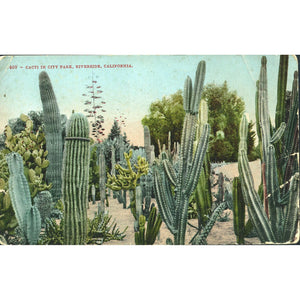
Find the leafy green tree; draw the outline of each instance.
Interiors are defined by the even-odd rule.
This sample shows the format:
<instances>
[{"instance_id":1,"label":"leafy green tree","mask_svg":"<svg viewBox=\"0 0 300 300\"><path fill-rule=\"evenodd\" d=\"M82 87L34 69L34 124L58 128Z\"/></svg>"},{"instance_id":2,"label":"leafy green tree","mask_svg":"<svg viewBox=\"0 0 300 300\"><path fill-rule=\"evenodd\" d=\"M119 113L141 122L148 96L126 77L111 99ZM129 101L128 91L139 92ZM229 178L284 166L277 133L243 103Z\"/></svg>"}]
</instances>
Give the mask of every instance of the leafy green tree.
<instances>
[{"instance_id":1,"label":"leafy green tree","mask_svg":"<svg viewBox=\"0 0 300 300\"><path fill-rule=\"evenodd\" d=\"M212 142L209 149L211 161L237 161L239 139L239 135L238 133L240 120L245 108L245 105L241 97L237 95L236 91L229 91L226 80L222 85L210 84L205 86L201 97L207 99L209 111L209 123L211 126ZM221 132L223 132L222 138L218 138L217 133Z\"/></svg>"},{"instance_id":2,"label":"leafy green tree","mask_svg":"<svg viewBox=\"0 0 300 300\"><path fill-rule=\"evenodd\" d=\"M168 132L171 131L171 144L180 141L183 124L184 117L185 113L183 107L183 102L182 91L178 90L175 94L173 94L169 97L163 97L162 100L158 100L150 104L150 114L146 116L142 119L142 124L148 126L150 130L151 142L155 147L155 152L158 156L158 140L160 141L161 145L166 144L167 146Z\"/></svg>"},{"instance_id":3,"label":"leafy green tree","mask_svg":"<svg viewBox=\"0 0 300 300\"><path fill-rule=\"evenodd\" d=\"M209 149L210 157L210 161L237 161L239 138L239 124L245 108L244 100L237 95L236 91L229 91L226 80L222 85L210 84L206 85L202 93L202 98L207 99L209 111L209 123L211 127L211 137ZM167 144L168 132L171 131L172 139L172 143L180 140L183 124L184 116L182 90L168 97L163 97L162 100L157 100L150 105L150 113L142 119L142 124L149 126L151 138L151 143L155 145L156 155L158 154L158 147L157 140L159 139L161 144ZM253 129L254 124L250 121L248 133L248 146L249 160L253 160L257 158L257 153L254 149L255 132Z\"/></svg>"}]
</instances>

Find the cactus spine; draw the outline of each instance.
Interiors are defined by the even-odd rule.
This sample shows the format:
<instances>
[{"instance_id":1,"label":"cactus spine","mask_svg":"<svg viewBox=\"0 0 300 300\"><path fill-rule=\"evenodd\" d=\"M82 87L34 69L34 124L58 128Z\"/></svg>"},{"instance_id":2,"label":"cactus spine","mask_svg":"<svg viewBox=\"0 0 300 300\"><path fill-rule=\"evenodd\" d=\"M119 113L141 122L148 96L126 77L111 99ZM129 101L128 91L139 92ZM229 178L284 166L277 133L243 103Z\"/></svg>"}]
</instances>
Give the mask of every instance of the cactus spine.
<instances>
[{"instance_id":1,"label":"cactus spine","mask_svg":"<svg viewBox=\"0 0 300 300\"><path fill-rule=\"evenodd\" d=\"M194 89L192 86L192 80L188 76L185 82L184 93L184 100L183 104L186 115L185 115L181 141L181 149L179 157L179 171L177 176L171 164L162 163L162 167L154 167L154 183L156 198L161 216L168 228L174 236L174 244L184 244L188 213L189 198L197 185L202 167L203 162L208 145L210 126L207 124L204 125L202 134L194 154L193 153L193 146L196 130L197 117L205 73L205 62L201 61L198 65L196 73ZM172 193L171 182L175 183L175 197Z\"/></svg>"},{"instance_id":2,"label":"cactus spine","mask_svg":"<svg viewBox=\"0 0 300 300\"><path fill-rule=\"evenodd\" d=\"M46 177L47 181L53 185L51 191L52 196L55 203L61 198L61 188L62 184L61 179L63 152L62 130L61 123L61 119L59 110L54 92L52 86L50 79L47 73L43 71L39 76L39 82L40 94L43 107L44 121L45 125L46 147L48 154L48 159L50 163L48 168L46 172Z\"/></svg>"},{"instance_id":3,"label":"cactus spine","mask_svg":"<svg viewBox=\"0 0 300 300\"><path fill-rule=\"evenodd\" d=\"M64 244L71 245L84 244L86 239L87 229L87 212L88 190L89 168L90 149L89 148L89 124L87 119L83 114L77 113L73 113L68 123L65 141L63 163L63 171L62 176L63 182L62 189L64 208Z\"/></svg>"},{"instance_id":4,"label":"cactus spine","mask_svg":"<svg viewBox=\"0 0 300 300\"><path fill-rule=\"evenodd\" d=\"M41 219L40 214L36 206L33 206L32 204L29 187L28 183L24 174L23 160L19 153L12 152L6 156L7 161L10 174L9 179L9 192L11 200L15 213L18 223L24 236L26 240L29 244L37 244L39 237L41 229Z\"/></svg>"}]
</instances>

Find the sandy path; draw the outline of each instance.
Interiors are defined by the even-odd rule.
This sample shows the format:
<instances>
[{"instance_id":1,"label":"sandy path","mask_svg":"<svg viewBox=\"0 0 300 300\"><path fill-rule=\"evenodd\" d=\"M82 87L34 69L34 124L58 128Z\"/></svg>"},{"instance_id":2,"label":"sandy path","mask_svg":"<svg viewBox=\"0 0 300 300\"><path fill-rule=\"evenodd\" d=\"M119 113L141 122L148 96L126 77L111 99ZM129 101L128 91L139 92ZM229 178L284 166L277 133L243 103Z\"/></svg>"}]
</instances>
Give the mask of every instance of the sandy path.
<instances>
[{"instance_id":1,"label":"sandy path","mask_svg":"<svg viewBox=\"0 0 300 300\"><path fill-rule=\"evenodd\" d=\"M118 200L111 197L109 197L109 206L107 210L112 217L116 222L119 229L122 230L127 226L126 237L121 241L111 241L104 244L106 245L135 245L134 238L134 231L133 226L134 222L134 218L129 209L123 209L123 205L118 203ZM216 222L207 239L208 245L229 245L236 244L236 239L233 227L233 214L231 210L227 210L222 214L229 213L229 220L226 222ZM229 178L233 180L233 177L238 176L237 163L233 163L216 169L215 168L216 173L221 172ZM173 239L173 235L169 231L164 223L162 223L159 236L154 245L165 245L167 237ZM254 182L256 189L260 183L260 161L255 161L250 163L250 167L254 178ZM186 243L187 245L197 231L188 225L186 233ZM97 203L93 205L91 202L88 211L88 217L92 218L97 210ZM260 244L259 239L257 238L245 238L246 244ZM192 225L197 226L197 219L189 220ZM129 198L127 198L127 203L129 203Z\"/></svg>"}]
</instances>

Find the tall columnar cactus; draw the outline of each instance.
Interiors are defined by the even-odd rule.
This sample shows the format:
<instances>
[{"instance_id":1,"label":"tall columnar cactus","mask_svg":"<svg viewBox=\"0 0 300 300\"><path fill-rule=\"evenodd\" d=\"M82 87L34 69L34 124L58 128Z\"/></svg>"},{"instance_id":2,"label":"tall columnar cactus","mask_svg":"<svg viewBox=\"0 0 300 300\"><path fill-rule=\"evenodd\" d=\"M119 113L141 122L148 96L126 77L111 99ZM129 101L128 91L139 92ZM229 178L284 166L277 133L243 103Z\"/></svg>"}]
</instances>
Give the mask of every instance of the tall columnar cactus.
<instances>
[{"instance_id":1,"label":"tall columnar cactus","mask_svg":"<svg viewBox=\"0 0 300 300\"><path fill-rule=\"evenodd\" d=\"M285 183L284 192L288 191L287 190L289 185L287 184L290 180L292 175L299 167L299 159L297 159L297 153L299 153L299 105L298 82L298 73L296 70L294 73L294 77L292 89L292 94L291 98L290 109L287 120L286 119L287 125L287 129L284 133L283 140L284 144L283 149L283 157L287 157L289 159L282 160L285 162L282 164L283 180L284 185Z\"/></svg>"},{"instance_id":2,"label":"tall columnar cactus","mask_svg":"<svg viewBox=\"0 0 300 300\"><path fill-rule=\"evenodd\" d=\"M248 124L245 114L242 118L240 126L240 137L238 165L241 182L244 201L248 208L248 213L262 243L269 242L278 243L293 242L298 225L299 187L299 173L295 173L292 178L289 190L283 197L280 194L280 189L276 167L276 163L274 146L269 144L266 150L266 154L269 165L266 169L266 179L270 212L270 219L267 215L261 202L258 194L254 188L254 183L247 156L247 132Z\"/></svg>"},{"instance_id":3,"label":"tall columnar cactus","mask_svg":"<svg viewBox=\"0 0 300 300\"><path fill-rule=\"evenodd\" d=\"M210 177L210 162L208 150L204 159L203 166L196 189L192 195L191 200L194 200L196 204L198 219L198 228L204 227L208 220L211 214L212 202L211 186ZM194 152L196 149L196 147L201 137L202 132L204 127L204 125L208 123L208 105L206 99L201 99L200 104L198 116L196 137L194 143Z\"/></svg>"},{"instance_id":4,"label":"tall columnar cactus","mask_svg":"<svg viewBox=\"0 0 300 300\"><path fill-rule=\"evenodd\" d=\"M35 205L38 209L40 213L41 218L41 222L43 229L46 225L46 223L47 219L51 217L51 213L53 208L52 196L50 192L48 191L41 191L43 192L39 192L34 199L34 203Z\"/></svg>"},{"instance_id":5,"label":"tall columnar cactus","mask_svg":"<svg viewBox=\"0 0 300 300\"><path fill-rule=\"evenodd\" d=\"M285 117L285 110L286 92L287 84L288 70L288 66L289 56L287 55L280 55L279 70L278 76L277 93L277 102L275 120L275 129L279 128L282 122L286 122Z\"/></svg>"},{"instance_id":6,"label":"tall columnar cactus","mask_svg":"<svg viewBox=\"0 0 300 300\"><path fill-rule=\"evenodd\" d=\"M6 156L7 161L10 174L9 179L9 189L10 197L15 213L19 226L26 240L30 244L37 244L39 237L41 229L41 219L39 211L37 207L32 205L29 187L28 183L24 174L23 160L19 153L12 152Z\"/></svg>"},{"instance_id":7,"label":"tall columnar cactus","mask_svg":"<svg viewBox=\"0 0 300 300\"><path fill-rule=\"evenodd\" d=\"M48 152L48 159L50 163L46 173L46 177L47 181L53 185L51 191L52 196L55 203L61 198L61 189L62 185L61 178L62 167L63 151L63 147L62 130L60 113L50 79L47 73L43 71L39 76L39 82L40 94L43 107L44 120L45 126L46 148Z\"/></svg>"},{"instance_id":8,"label":"tall columnar cactus","mask_svg":"<svg viewBox=\"0 0 300 300\"><path fill-rule=\"evenodd\" d=\"M84 244L86 239L87 229L87 210L88 192L89 164L90 152L89 145L90 141L89 136L89 124L87 119L83 114L77 113L73 113L68 123L64 148L62 180L62 192L64 207L64 244L71 245Z\"/></svg>"},{"instance_id":9,"label":"tall columnar cactus","mask_svg":"<svg viewBox=\"0 0 300 300\"><path fill-rule=\"evenodd\" d=\"M265 56L263 56L261 62L261 66L259 83L258 106L258 113L260 130L262 150L262 176L264 192L264 205L268 216L269 210L271 210L268 199L268 194L271 192L268 190L267 179L267 174L271 172L270 156L268 154L268 150L270 145L275 143L279 141L284 132L286 125L284 122L282 122L275 133L271 136L271 125L268 106L268 100L267 77L267 60Z\"/></svg>"},{"instance_id":10,"label":"tall columnar cactus","mask_svg":"<svg viewBox=\"0 0 300 300\"><path fill-rule=\"evenodd\" d=\"M94 205L96 202L96 189L94 183L91 188L92 202Z\"/></svg>"},{"instance_id":11,"label":"tall columnar cactus","mask_svg":"<svg viewBox=\"0 0 300 300\"><path fill-rule=\"evenodd\" d=\"M106 168L105 159L104 150L101 146L100 148L99 157L99 180L100 198L100 208L103 213L105 209L106 190Z\"/></svg>"},{"instance_id":12,"label":"tall columnar cactus","mask_svg":"<svg viewBox=\"0 0 300 300\"><path fill-rule=\"evenodd\" d=\"M152 194L153 186L153 175L151 171L149 171L147 175L142 176L140 179L140 184L142 189L143 205L143 215L148 219L150 212L150 207Z\"/></svg>"},{"instance_id":13,"label":"tall columnar cactus","mask_svg":"<svg viewBox=\"0 0 300 300\"><path fill-rule=\"evenodd\" d=\"M146 154L146 158L148 162L149 164L151 160L151 146L150 131L148 126L144 126L144 146Z\"/></svg>"},{"instance_id":14,"label":"tall columnar cactus","mask_svg":"<svg viewBox=\"0 0 300 300\"><path fill-rule=\"evenodd\" d=\"M243 198L240 179L236 176L233 181L233 214L234 218L233 220L234 226L234 230L238 244L244 244L245 228L245 204Z\"/></svg>"},{"instance_id":15,"label":"tall columnar cactus","mask_svg":"<svg viewBox=\"0 0 300 300\"><path fill-rule=\"evenodd\" d=\"M179 170L177 176L172 166L167 159L163 159L162 165L154 167L154 183L156 198L161 216L168 228L174 236L174 244L184 244L188 213L189 198L197 185L208 145L210 127L208 123L204 125L202 134L197 146L195 153L193 153L193 143L195 138L197 118L205 74L205 62L201 61L198 65L196 73L194 89L192 86L192 80L188 76L185 82L183 107L186 113L182 132L181 143L181 149L179 159ZM175 186L175 195L173 195L172 186Z\"/></svg>"}]
</instances>

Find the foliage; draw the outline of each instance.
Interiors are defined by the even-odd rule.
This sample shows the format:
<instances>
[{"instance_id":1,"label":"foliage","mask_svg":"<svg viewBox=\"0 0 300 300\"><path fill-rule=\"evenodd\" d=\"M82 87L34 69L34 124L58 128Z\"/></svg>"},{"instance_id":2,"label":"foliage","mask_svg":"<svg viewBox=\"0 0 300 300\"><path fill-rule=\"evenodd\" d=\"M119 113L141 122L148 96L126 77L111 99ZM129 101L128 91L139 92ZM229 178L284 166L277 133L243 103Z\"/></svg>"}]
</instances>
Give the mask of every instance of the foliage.
<instances>
[{"instance_id":1,"label":"foliage","mask_svg":"<svg viewBox=\"0 0 300 300\"><path fill-rule=\"evenodd\" d=\"M211 138L209 150L211 161L237 161L238 147L239 138L237 134L239 125L245 106L241 97L239 97L235 91L230 91L226 81L222 85L210 84L204 86L201 98L208 101L209 117L208 122L212 128L211 133ZM181 90L169 97L163 97L162 100L158 100L150 104L150 113L142 119L142 124L149 126L151 137L151 141L155 146L156 157L159 153L158 139L161 145L167 144L168 132L171 132L172 139L171 144L180 141L181 133L183 127L184 111L182 106L183 100ZM255 135L252 124L249 125L249 147L248 152L250 160L258 158L254 151L254 139Z\"/></svg>"},{"instance_id":2,"label":"foliage","mask_svg":"<svg viewBox=\"0 0 300 300\"><path fill-rule=\"evenodd\" d=\"M41 235L39 242L40 245L63 245L64 243L63 231L64 225L64 218L59 221L58 220L52 218L47 220L45 226L45 230Z\"/></svg>"},{"instance_id":3,"label":"foliage","mask_svg":"<svg viewBox=\"0 0 300 300\"><path fill-rule=\"evenodd\" d=\"M168 140L168 134L170 130L172 136L171 145L175 142L179 142L181 137L181 133L183 126L183 122L185 114L183 107L183 99L182 92L180 90L168 97L163 97L162 100L158 100L150 104L150 114L146 116L142 119L142 124L148 126L150 130L151 142L155 147L155 151L156 157L159 153L158 140L159 140L161 144L167 144Z\"/></svg>"},{"instance_id":4,"label":"foliage","mask_svg":"<svg viewBox=\"0 0 300 300\"><path fill-rule=\"evenodd\" d=\"M211 134L213 139L209 149L210 157L212 161L237 161L239 138L237 134L242 114L245 108L245 105L241 97L237 95L236 91L230 91L226 81L221 85L209 84L204 87L202 97L208 101L209 113L209 123L211 126ZM249 146L254 147L254 142L253 129L251 135L248 136L250 141ZM224 132L224 138L216 134L219 132ZM248 151L252 152L253 148Z\"/></svg>"},{"instance_id":5,"label":"foliage","mask_svg":"<svg viewBox=\"0 0 300 300\"><path fill-rule=\"evenodd\" d=\"M125 234L127 227L122 231L119 230L115 221L114 221L110 224L112 216L110 216L106 213L100 212L102 213L99 213L95 214L95 216L92 220L88 219L88 223L87 236L86 244L93 244L100 245L111 240L123 240L126 235Z\"/></svg>"},{"instance_id":6,"label":"foliage","mask_svg":"<svg viewBox=\"0 0 300 300\"><path fill-rule=\"evenodd\" d=\"M123 240L127 227L121 232L114 221L110 224L112 216L103 213L95 214L95 216L92 220L88 219L87 228L87 236L84 244L91 244L100 245L111 240ZM45 231L41 235L39 242L40 245L64 245L63 231L64 229L64 219L58 221L52 218L46 221Z\"/></svg>"},{"instance_id":7,"label":"foliage","mask_svg":"<svg viewBox=\"0 0 300 300\"><path fill-rule=\"evenodd\" d=\"M111 130L108 136L109 141L110 140L114 140L114 139L119 137L120 135L121 137L121 129L117 121L115 119L114 122L112 126Z\"/></svg>"}]
</instances>

